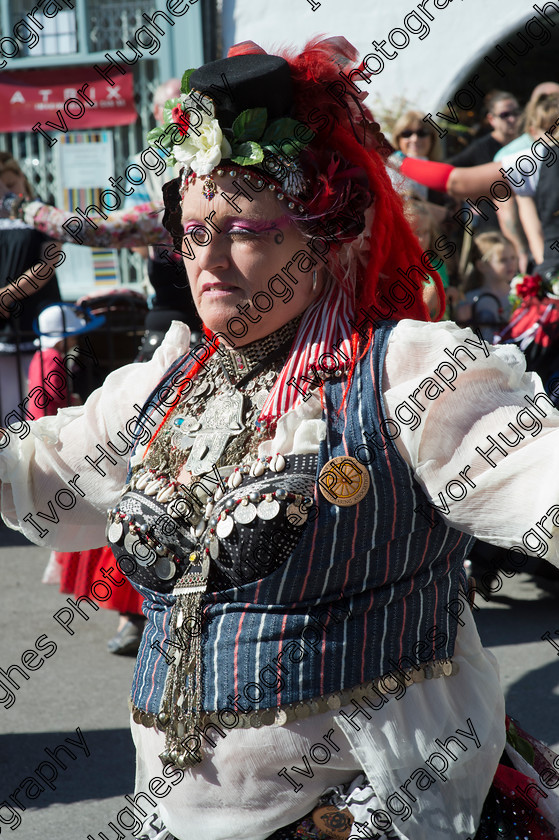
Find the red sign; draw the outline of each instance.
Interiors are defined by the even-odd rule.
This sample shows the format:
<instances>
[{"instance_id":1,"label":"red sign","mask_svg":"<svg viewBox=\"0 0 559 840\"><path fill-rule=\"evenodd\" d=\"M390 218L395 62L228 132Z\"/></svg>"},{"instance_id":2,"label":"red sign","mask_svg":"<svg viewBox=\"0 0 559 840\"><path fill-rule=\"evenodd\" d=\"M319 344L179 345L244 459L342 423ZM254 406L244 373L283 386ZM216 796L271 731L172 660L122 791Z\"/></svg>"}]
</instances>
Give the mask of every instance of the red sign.
<instances>
[{"instance_id":1,"label":"red sign","mask_svg":"<svg viewBox=\"0 0 559 840\"><path fill-rule=\"evenodd\" d=\"M133 74L127 70L124 74L114 74L113 85L109 75L102 76L103 67L69 67L52 70L28 70L0 74L0 95L1 131L6 132L40 130L48 132L57 131L62 132L129 124L138 119L133 96Z\"/></svg>"}]
</instances>

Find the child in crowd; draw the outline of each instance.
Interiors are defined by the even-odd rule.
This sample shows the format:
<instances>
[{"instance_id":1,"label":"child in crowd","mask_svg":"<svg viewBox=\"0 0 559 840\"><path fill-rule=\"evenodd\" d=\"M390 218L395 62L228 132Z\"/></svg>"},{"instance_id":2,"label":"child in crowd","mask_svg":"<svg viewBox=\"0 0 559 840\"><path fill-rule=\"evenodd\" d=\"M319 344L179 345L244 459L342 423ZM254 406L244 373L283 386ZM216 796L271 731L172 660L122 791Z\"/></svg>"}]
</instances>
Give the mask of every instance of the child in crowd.
<instances>
[{"instance_id":1,"label":"child in crowd","mask_svg":"<svg viewBox=\"0 0 559 840\"><path fill-rule=\"evenodd\" d=\"M465 272L464 283L465 300L456 308L456 323L480 328L483 338L493 344L494 335L508 323L511 311L509 297L511 290L511 282L518 271L518 258L514 247L503 235L495 231L478 234L473 240L469 264Z\"/></svg>"},{"instance_id":2,"label":"child in crowd","mask_svg":"<svg viewBox=\"0 0 559 840\"><path fill-rule=\"evenodd\" d=\"M34 324L34 330L39 337L34 343L38 348L31 361L28 376L28 386L30 394L37 388L43 391L43 399L33 399L33 413L35 417L56 415L59 408L78 404L79 397L70 392L68 380L68 365L73 364L68 357L72 357L72 352L77 345L77 336L95 329L104 322L104 317L96 317L88 321L80 315L77 307L71 304L61 303L46 307L40 314Z\"/></svg>"},{"instance_id":3,"label":"child in crowd","mask_svg":"<svg viewBox=\"0 0 559 840\"><path fill-rule=\"evenodd\" d=\"M444 319L452 318L452 308L462 296L457 288L449 285L449 276L447 266L439 250L435 247L435 243L439 241L441 237L445 239L447 249L451 245L443 235L429 203L416 199L409 199L405 204L405 215L420 244L426 257L425 270L428 271L427 265L432 264L434 269L438 272L445 290L447 305ZM434 283L431 278L426 289L427 298L431 314L434 318L438 313L438 302ZM429 250L436 256L431 256L431 261L427 260ZM433 306L429 303L431 296L433 300Z\"/></svg>"}]
</instances>

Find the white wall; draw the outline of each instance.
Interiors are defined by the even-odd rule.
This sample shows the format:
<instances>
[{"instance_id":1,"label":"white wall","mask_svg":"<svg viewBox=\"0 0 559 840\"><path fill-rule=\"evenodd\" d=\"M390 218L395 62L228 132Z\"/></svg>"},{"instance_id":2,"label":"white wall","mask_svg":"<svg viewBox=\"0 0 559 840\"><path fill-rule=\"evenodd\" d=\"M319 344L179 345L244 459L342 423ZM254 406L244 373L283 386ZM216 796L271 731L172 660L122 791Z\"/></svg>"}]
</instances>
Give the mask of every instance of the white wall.
<instances>
[{"instance_id":1,"label":"white wall","mask_svg":"<svg viewBox=\"0 0 559 840\"><path fill-rule=\"evenodd\" d=\"M422 110L428 111L446 101L473 63L491 51L494 45L516 30L535 14L532 4L523 0L427 0L423 5L425 12L430 12L434 20L429 22L430 33L422 39L408 32L410 43L392 60L384 59L384 69L374 77L368 89L373 94L379 95L387 106L399 96L404 96ZM231 44L250 39L272 53L275 46L290 45L301 48L307 39L318 34L343 35L356 46L362 57L374 51L371 42L384 40L394 27L405 29L404 18L418 7L409 0L320 0L320 8L312 10L317 0L278 0L223 0L225 51ZM420 30L417 19L410 18L410 28ZM447 3L446 8L435 8L435 1L440 7ZM374 109L374 98L367 101ZM537 4L543 8L545 0Z\"/></svg>"}]
</instances>

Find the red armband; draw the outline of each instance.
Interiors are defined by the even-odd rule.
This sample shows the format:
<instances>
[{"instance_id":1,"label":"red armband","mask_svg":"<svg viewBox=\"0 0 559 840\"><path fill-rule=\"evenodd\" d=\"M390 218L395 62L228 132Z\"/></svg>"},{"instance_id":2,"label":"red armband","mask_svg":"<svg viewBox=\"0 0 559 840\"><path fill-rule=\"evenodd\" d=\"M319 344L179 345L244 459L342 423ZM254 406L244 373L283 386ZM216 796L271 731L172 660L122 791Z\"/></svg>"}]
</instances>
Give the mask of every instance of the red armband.
<instances>
[{"instance_id":1,"label":"red armband","mask_svg":"<svg viewBox=\"0 0 559 840\"><path fill-rule=\"evenodd\" d=\"M431 189L446 193L446 187L451 173L455 167L450 164L423 160L410 157L404 157L400 166L400 172L407 177L420 183Z\"/></svg>"}]
</instances>

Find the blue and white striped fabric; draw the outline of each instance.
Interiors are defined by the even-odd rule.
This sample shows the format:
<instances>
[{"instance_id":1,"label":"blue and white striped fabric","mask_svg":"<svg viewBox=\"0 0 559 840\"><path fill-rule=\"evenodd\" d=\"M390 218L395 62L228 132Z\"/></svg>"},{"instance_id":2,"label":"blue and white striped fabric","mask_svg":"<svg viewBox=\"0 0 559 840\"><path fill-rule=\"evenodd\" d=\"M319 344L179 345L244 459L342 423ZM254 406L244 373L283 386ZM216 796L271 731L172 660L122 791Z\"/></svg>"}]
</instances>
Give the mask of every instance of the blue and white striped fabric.
<instances>
[{"instance_id":1,"label":"blue and white striped fabric","mask_svg":"<svg viewBox=\"0 0 559 840\"><path fill-rule=\"evenodd\" d=\"M383 324L376 330L372 348L356 363L351 388L342 410L343 381L333 378L324 385L327 436L320 448L316 478L327 460L368 451L370 489L359 504L342 508L326 501L315 484L316 520L308 523L295 550L284 564L264 578L227 591L205 595L202 644L203 710L269 708L325 696L360 684L415 663L452 657L457 624L445 607L458 596L463 561L472 539L441 521L434 528L414 510L427 499L392 441L388 439L382 400L382 373L387 341L394 324ZM149 619L138 657L132 692L133 705L148 712L159 712L168 665L162 651L167 651L170 606L174 598L143 590ZM370 437L382 443L375 450Z\"/></svg>"}]
</instances>

